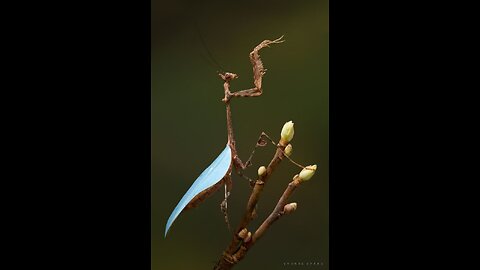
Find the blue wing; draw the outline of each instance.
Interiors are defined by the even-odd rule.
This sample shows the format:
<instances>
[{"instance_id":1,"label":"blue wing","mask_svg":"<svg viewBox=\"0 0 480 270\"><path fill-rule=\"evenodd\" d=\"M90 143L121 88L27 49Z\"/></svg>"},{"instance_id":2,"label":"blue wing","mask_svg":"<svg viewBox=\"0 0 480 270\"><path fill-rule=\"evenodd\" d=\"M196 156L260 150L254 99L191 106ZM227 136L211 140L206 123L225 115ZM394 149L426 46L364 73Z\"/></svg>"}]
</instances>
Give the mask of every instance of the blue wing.
<instances>
[{"instance_id":1,"label":"blue wing","mask_svg":"<svg viewBox=\"0 0 480 270\"><path fill-rule=\"evenodd\" d=\"M189 202L197 195L204 190L212 186L222 179L225 175L230 167L232 158L231 155L232 155L231 150L228 144L227 145L220 155L216 158L210 166L205 169L188 190L177 205L171 214L167 222L165 233L165 238L168 231L174 221Z\"/></svg>"}]
</instances>

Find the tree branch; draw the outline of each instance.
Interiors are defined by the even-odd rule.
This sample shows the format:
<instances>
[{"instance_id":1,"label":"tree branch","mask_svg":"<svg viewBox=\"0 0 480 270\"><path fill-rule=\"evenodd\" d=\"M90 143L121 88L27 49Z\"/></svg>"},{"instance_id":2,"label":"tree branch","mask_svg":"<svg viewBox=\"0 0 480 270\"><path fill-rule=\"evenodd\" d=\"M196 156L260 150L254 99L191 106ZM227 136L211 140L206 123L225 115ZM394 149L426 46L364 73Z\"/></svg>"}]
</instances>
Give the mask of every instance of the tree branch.
<instances>
[{"instance_id":1,"label":"tree branch","mask_svg":"<svg viewBox=\"0 0 480 270\"><path fill-rule=\"evenodd\" d=\"M233 251L230 250L230 246L224 253L214 268L216 270L226 270L230 269L241 260L243 259L250 248L261 238L274 222L284 215L295 211L297 203L287 204L289 198L293 192L302 182L301 178L297 174L288 185L283 194L278 201L274 209L259 227L252 236L250 232L247 231L245 227L235 234L232 244L236 238L239 240L239 246ZM252 197L254 192L252 192Z\"/></svg>"},{"instance_id":2,"label":"tree branch","mask_svg":"<svg viewBox=\"0 0 480 270\"><path fill-rule=\"evenodd\" d=\"M244 214L241 220L233 237L232 241L227 250L227 253L232 254L235 252L242 239L238 237L238 234L244 227L245 229L254 217L254 213L257 203L266 183L267 183L269 178L275 169L282 160L284 155L283 152L286 146L279 144L275 154L267 168L265 173L258 177L260 178L256 181L248 201L246 209Z\"/></svg>"},{"instance_id":3,"label":"tree branch","mask_svg":"<svg viewBox=\"0 0 480 270\"><path fill-rule=\"evenodd\" d=\"M288 199L293 192L302 182L297 175L293 180L293 181L289 183L286 189L281 197L277 203L276 207L274 209L267 219L260 225L253 235L252 240L249 246L253 245L256 241L260 239L271 225L282 216L285 214L290 213L289 211L285 211L285 207L287 204ZM295 208L293 211L297 208L295 203Z\"/></svg>"}]
</instances>

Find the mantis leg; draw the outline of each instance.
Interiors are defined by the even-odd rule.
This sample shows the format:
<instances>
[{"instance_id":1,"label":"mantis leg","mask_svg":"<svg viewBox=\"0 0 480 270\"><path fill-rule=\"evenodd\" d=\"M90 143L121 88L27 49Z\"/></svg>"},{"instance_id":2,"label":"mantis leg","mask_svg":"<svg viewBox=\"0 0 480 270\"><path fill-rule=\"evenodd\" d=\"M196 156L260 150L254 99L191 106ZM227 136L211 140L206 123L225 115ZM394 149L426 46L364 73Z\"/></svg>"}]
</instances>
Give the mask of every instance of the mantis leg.
<instances>
[{"instance_id":1,"label":"mantis leg","mask_svg":"<svg viewBox=\"0 0 480 270\"><path fill-rule=\"evenodd\" d=\"M227 200L230 195L230 192L232 188L231 174L227 174L224 178L225 190L225 197L221 204L220 203L221 210L224 215L225 221L229 230L231 231L231 228L228 217L228 202Z\"/></svg>"},{"instance_id":2,"label":"mantis leg","mask_svg":"<svg viewBox=\"0 0 480 270\"><path fill-rule=\"evenodd\" d=\"M228 102L231 97L253 97L260 96L263 90L262 87L262 79L267 70L264 67L260 57L259 52L262 48L271 47L268 45L282 43L285 41L281 39L284 37L282 35L281 37L272 41L270 40L265 40L255 47L249 55L253 67L254 81L254 88L233 92L228 91L227 89L225 97L223 100L224 102ZM218 74L229 86L229 82L234 79L239 77L235 73L226 73L224 74Z\"/></svg>"},{"instance_id":3,"label":"mantis leg","mask_svg":"<svg viewBox=\"0 0 480 270\"><path fill-rule=\"evenodd\" d=\"M265 40L255 47L249 55L253 68L254 79L254 83L255 87L250 89L238 91L230 94L235 97L251 97L260 96L262 93L262 77L267 71L264 67L259 54L259 51L263 48L269 47L270 44L276 44L284 42L284 40L282 40L283 36L279 38L272 41L268 40Z\"/></svg>"},{"instance_id":4,"label":"mantis leg","mask_svg":"<svg viewBox=\"0 0 480 270\"><path fill-rule=\"evenodd\" d=\"M256 144L247 161L244 163L237 157L233 160L236 173L240 176L248 180L249 180L251 186L253 187L255 183L255 180L253 180L246 176L241 172L253 164L251 161L254 155L256 150L258 147L262 147L266 145L267 145L269 141L272 145L277 146L277 143L271 139L269 135L268 135L264 132L262 132L258 139ZM282 155L285 157L291 162L295 165L301 168L305 167L301 165L294 161L289 157L286 155Z\"/></svg>"},{"instance_id":5,"label":"mantis leg","mask_svg":"<svg viewBox=\"0 0 480 270\"><path fill-rule=\"evenodd\" d=\"M236 170L235 170L238 175L248 180L249 180L250 185L253 187L255 183L255 181L244 175L242 171L252 165L252 162L251 162L257 148L265 146L267 143L264 138L268 138L266 134L267 133L262 132L258 139L256 144L250 155L248 159L245 163L242 163L240 159L239 158L235 159L234 158L234 163Z\"/></svg>"}]
</instances>

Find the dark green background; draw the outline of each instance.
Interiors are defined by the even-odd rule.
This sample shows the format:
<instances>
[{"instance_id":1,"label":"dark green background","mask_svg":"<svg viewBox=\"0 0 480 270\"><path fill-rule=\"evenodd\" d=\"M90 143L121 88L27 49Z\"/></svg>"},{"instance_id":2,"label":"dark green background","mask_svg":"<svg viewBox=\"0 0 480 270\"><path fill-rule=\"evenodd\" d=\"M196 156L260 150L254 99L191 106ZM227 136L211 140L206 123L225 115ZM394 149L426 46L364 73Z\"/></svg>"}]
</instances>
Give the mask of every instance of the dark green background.
<instances>
[{"instance_id":1,"label":"dark green background","mask_svg":"<svg viewBox=\"0 0 480 270\"><path fill-rule=\"evenodd\" d=\"M264 39L274 39L284 34L286 42L261 51L262 60L268 71L263 80L264 94L256 98L233 99L232 104L233 123L240 157L246 161L260 133L264 131L278 141L281 128L286 121L293 120L295 124L295 136L292 142L294 150L292 158L303 165L318 164L316 176L295 191L290 201L299 203L295 214L281 218L249 252L245 258L235 269L296 269L308 267L284 266L284 263L317 263L323 266L309 266L308 269L328 269L328 230L328 202L329 198L328 157L328 1L172 1L168 2L152 0L152 101L151 105L152 119L152 230L151 255L152 269L210 269L231 239L219 207L224 192L219 192L198 207L181 214L173 225L167 238L163 237L166 222L172 210L196 178L215 158L225 146L227 138L222 82L216 74L221 68L213 64L209 52L223 68L241 76L231 84L234 91L253 87L252 69L248 56L249 52ZM248 229L254 230L271 211L293 175L299 172L299 168L284 160L266 186L258 206L258 217ZM245 180L233 174L234 187L229 200L229 214L231 223L236 226L244 209L250 188ZM259 166L268 164L276 148L270 145L259 149L247 174L253 178Z\"/></svg>"}]
</instances>

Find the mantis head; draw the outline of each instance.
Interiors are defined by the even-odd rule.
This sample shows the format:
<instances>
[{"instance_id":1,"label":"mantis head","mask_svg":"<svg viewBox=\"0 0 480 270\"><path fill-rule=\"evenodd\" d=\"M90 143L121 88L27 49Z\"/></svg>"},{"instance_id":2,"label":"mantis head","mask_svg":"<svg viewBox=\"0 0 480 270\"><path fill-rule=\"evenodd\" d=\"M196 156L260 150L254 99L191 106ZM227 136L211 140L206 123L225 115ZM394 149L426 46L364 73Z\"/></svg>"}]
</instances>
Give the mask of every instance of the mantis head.
<instances>
[{"instance_id":1,"label":"mantis head","mask_svg":"<svg viewBox=\"0 0 480 270\"><path fill-rule=\"evenodd\" d=\"M234 79L238 78L238 75L234 73L227 72L223 74L221 73L219 73L219 75L222 79L223 80L227 82L228 82Z\"/></svg>"}]
</instances>

